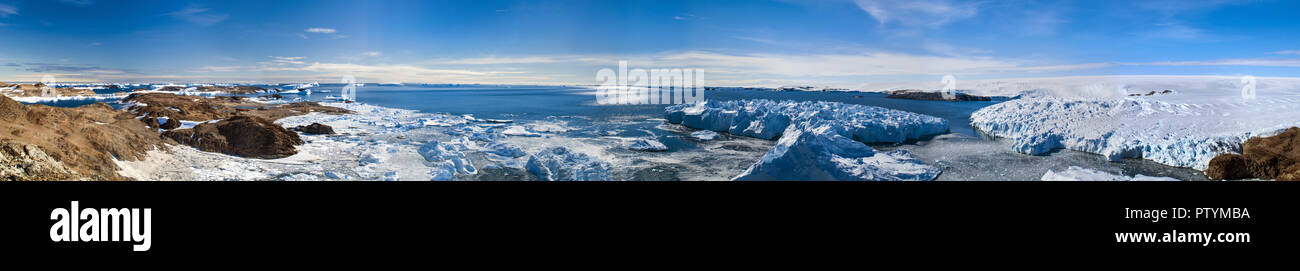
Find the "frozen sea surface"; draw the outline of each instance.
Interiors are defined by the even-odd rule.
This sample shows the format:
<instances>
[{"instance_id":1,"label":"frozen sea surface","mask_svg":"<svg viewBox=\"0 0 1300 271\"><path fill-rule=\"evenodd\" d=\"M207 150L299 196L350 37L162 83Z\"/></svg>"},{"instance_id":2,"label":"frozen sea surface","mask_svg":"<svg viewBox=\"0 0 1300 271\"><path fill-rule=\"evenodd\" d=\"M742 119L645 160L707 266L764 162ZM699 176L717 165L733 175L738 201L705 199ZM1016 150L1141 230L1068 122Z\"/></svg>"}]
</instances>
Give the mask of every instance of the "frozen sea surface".
<instances>
[{"instance_id":1,"label":"frozen sea surface","mask_svg":"<svg viewBox=\"0 0 1300 271\"><path fill-rule=\"evenodd\" d=\"M162 167L135 162L126 170L141 174L155 172L150 179L199 180L430 180L454 170L453 180L538 180L526 167L529 157L551 147L561 147L607 162L613 180L729 180L740 175L768 152L774 141L720 133L711 141L692 136L698 129L667 123L663 114L666 105L597 105L589 89L576 87L524 86L456 86L440 85L370 86L358 88L358 103L346 106L366 107L367 113L350 116L310 115L283 119L279 123L288 126L320 122L333 126L339 135L306 135L298 155L278 160L246 159L197 151L177 145L168 154L151 155L150 160L173 160L170 165L196 165L191 169ZM888 99L877 93L832 92L783 92L744 90L707 91L705 98L720 101L754 99L802 101L825 101L883 107L939 117L947 122L951 133L919 141L896 144L876 144L870 146L882 153L906 149L914 159L943 170L936 180L1039 180L1047 170L1062 171L1074 166L1126 175L1168 176L1185 180L1203 180L1196 170L1172 167L1140 159L1122 159L1113 163L1098 155L1066 150L1053 151L1042 157L1012 152L1007 141L988 138L970 126L970 114L982 108L1007 100L1002 98L989 102L953 102ZM421 153L420 148L436 141L464 155L465 163L477 169L472 173L457 164L455 152ZM655 140L668 148L661 152L633 151L626 147L638 140ZM323 101L324 95L284 95L287 101ZM315 89L337 94L341 85L325 85ZM536 136L507 136L504 131L511 129Z\"/></svg>"}]
</instances>

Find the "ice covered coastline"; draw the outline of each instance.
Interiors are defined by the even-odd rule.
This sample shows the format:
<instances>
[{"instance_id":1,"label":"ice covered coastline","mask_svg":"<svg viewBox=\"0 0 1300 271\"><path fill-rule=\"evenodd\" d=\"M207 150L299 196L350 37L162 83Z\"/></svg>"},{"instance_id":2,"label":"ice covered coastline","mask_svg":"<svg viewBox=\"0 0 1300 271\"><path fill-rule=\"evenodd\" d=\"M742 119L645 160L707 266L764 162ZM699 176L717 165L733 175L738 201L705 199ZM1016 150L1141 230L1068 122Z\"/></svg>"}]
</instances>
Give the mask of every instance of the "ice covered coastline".
<instances>
[{"instance_id":1,"label":"ice covered coastline","mask_svg":"<svg viewBox=\"0 0 1300 271\"><path fill-rule=\"evenodd\" d=\"M529 120L498 120L440 113L428 113L357 103L322 103L356 112L355 114L335 115L314 113L280 119L275 123L287 127L319 123L332 126L337 135L300 134L306 144L297 146L298 154L278 159L252 159L201 151L187 146L175 145L152 151L141 161L116 161L122 175L141 180L304 180L384 180L393 181L466 180L724 180L741 172L744 168L731 161L748 160L751 164L759 149L765 149L772 143L761 140L740 138L724 141L710 141L689 149L650 153L628 150L623 143L644 138L641 131L629 130L627 125L658 125L672 134L657 136L663 138L686 137L688 132L675 127L663 126L663 119L641 119L596 125L569 125L582 117L555 116ZM527 131L528 135L511 135L505 132L511 130Z\"/></svg>"},{"instance_id":2,"label":"ice covered coastline","mask_svg":"<svg viewBox=\"0 0 1300 271\"><path fill-rule=\"evenodd\" d=\"M1141 158L1172 166L1204 170L1212 158L1220 154L1240 152L1241 143L1250 137L1273 135L1289 127L1300 125L1300 88L1295 80L1271 79L1261 82L1256 99L1243 99L1240 87L1232 85L1231 79L1185 79L1198 84L1178 83L1151 84L1155 86L1185 86L1166 93L1148 94L1156 89L1127 87L1102 93L1046 94L1041 92L981 109L970 116L972 126L988 134L1012 141L1014 151L1037 155L1057 149L1068 149L1099 154L1113 161L1126 158Z\"/></svg>"},{"instance_id":3,"label":"ice covered coastline","mask_svg":"<svg viewBox=\"0 0 1300 271\"><path fill-rule=\"evenodd\" d=\"M940 170L911 157L906 151L880 153L865 144L878 143L900 143L948 132L947 120L935 117L878 107L827 102L800 102L761 100L722 101L710 100L700 103L669 106L665 109L668 122L694 128L765 139L782 138L762 158L732 180L904 180L925 181L932 180L939 175Z\"/></svg>"}]
</instances>

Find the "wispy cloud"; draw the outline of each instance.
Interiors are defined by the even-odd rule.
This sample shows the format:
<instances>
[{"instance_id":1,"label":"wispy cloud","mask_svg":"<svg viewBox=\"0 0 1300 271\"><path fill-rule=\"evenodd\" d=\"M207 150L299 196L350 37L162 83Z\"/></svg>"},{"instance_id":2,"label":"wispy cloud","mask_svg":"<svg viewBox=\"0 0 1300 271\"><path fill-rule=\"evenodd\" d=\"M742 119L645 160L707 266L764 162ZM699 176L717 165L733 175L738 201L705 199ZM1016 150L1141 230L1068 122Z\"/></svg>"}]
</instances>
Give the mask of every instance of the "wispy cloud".
<instances>
[{"instance_id":1,"label":"wispy cloud","mask_svg":"<svg viewBox=\"0 0 1300 271\"><path fill-rule=\"evenodd\" d=\"M1130 65L1170 66L1243 66L1266 67L1300 67L1300 59L1223 59L1219 60L1197 61L1178 61L1156 62L1134 63L1126 63Z\"/></svg>"},{"instance_id":2,"label":"wispy cloud","mask_svg":"<svg viewBox=\"0 0 1300 271\"><path fill-rule=\"evenodd\" d=\"M309 33L326 34L332 34L337 32L337 30L336 29L328 28L309 28L304 30L304 31Z\"/></svg>"},{"instance_id":3,"label":"wispy cloud","mask_svg":"<svg viewBox=\"0 0 1300 271\"><path fill-rule=\"evenodd\" d=\"M306 57L291 57L271 56L267 56L272 59L269 61L259 62L259 64L266 65L280 66L287 65L301 65L306 63L302 61Z\"/></svg>"},{"instance_id":4,"label":"wispy cloud","mask_svg":"<svg viewBox=\"0 0 1300 271\"><path fill-rule=\"evenodd\" d=\"M373 51L368 51L370 52L365 52L361 53L362 56L371 57L377 57L382 56L382 54L381 52Z\"/></svg>"},{"instance_id":5,"label":"wispy cloud","mask_svg":"<svg viewBox=\"0 0 1300 271\"><path fill-rule=\"evenodd\" d=\"M489 56L487 57L452 59L430 61L429 64L440 65L488 65L511 64L532 64L547 63L576 62L573 56L562 56L558 57L552 56L539 56L517 57L501 57Z\"/></svg>"},{"instance_id":6,"label":"wispy cloud","mask_svg":"<svg viewBox=\"0 0 1300 271\"><path fill-rule=\"evenodd\" d=\"M1017 62L981 57L963 57L927 56L893 53L835 54L779 54L765 53L743 54L728 54L706 51L631 55L576 55L509 57L485 57L435 61L430 64L440 65L502 65L525 64L561 64L606 65L622 60L628 60L646 68L659 67L700 68L716 72L789 76L817 76L821 77L844 76L868 76L881 75L965 73L1015 70L1025 65Z\"/></svg>"},{"instance_id":7,"label":"wispy cloud","mask_svg":"<svg viewBox=\"0 0 1300 271\"><path fill-rule=\"evenodd\" d=\"M18 13L18 9L14 6L2 3L0 3L0 18L6 18L12 15L17 15Z\"/></svg>"},{"instance_id":8,"label":"wispy cloud","mask_svg":"<svg viewBox=\"0 0 1300 271\"><path fill-rule=\"evenodd\" d=\"M98 42L93 42L86 45L89 47L97 47L102 45L102 43Z\"/></svg>"},{"instance_id":9,"label":"wispy cloud","mask_svg":"<svg viewBox=\"0 0 1300 271\"><path fill-rule=\"evenodd\" d=\"M1300 55L1300 50L1285 50L1281 51L1273 52L1273 54L1286 55Z\"/></svg>"},{"instance_id":10,"label":"wispy cloud","mask_svg":"<svg viewBox=\"0 0 1300 271\"><path fill-rule=\"evenodd\" d=\"M1192 27L1180 22L1167 22L1163 23L1158 23L1152 26L1150 30L1140 34L1145 37L1150 37L1170 39L1177 39L1190 40L1206 38L1207 36L1204 30L1198 28Z\"/></svg>"},{"instance_id":11,"label":"wispy cloud","mask_svg":"<svg viewBox=\"0 0 1300 271\"><path fill-rule=\"evenodd\" d=\"M65 73L84 74L88 73L99 74L135 74L135 72L129 70L109 68L93 65L79 65L55 63L34 63L10 63L3 65L19 70L37 73Z\"/></svg>"},{"instance_id":12,"label":"wispy cloud","mask_svg":"<svg viewBox=\"0 0 1300 271\"><path fill-rule=\"evenodd\" d=\"M305 29L300 33L296 33L297 36L304 39L311 39L311 37L321 37L320 39L342 39L350 37L347 35L341 35L337 29L329 28L315 27Z\"/></svg>"},{"instance_id":13,"label":"wispy cloud","mask_svg":"<svg viewBox=\"0 0 1300 271\"><path fill-rule=\"evenodd\" d=\"M95 1L93 0L57 0L57 2L73 5L78 6L88 6L93 5Z\"/></svg>"},{"instance_id":14,"label":"wispy cloud","mask_svg":"<svg viewBox=\"0 0 1300 271\"><path fill-rule=\"evenodd\" d=\"M229 14L219 14L211 12L211 9L195 5L190 5L184 9L164 14L173 18L186 21L203 26L211 26L222 22L229 18Z\"/></svg>"},{"instance_id":15,"label":"wispy cloud","mask_svg":"<svg viewBox=\"0 0 1300 271\"><path fill-rule=\"evenodd\" d=\"M1188 22L1195 22L1195 16L1223 8L1227 6L1246 4L1257 1L1249 0L1215 0L1193 1L1167 0L1153 0L1149 1L1133 1L1130 8L1115 8L1113 12L1130 13L1129 16L1146 19L1148 25L1135 32L1139 37L1181 40L1201 40L1214 38L1215 34Z\"/></svg>"},{"instance_id":16,"label":"wispy cloud","mask_svg":"<svg viewBox=\"0 0 1300 271\"><path fill-rule=\"evenodd\" d=\"M882 25L893 24L908 26L938 27L954 21L970 18L978 15L978 7L976 3L955 3L944 0L855 0L857 6L874 18Z\"/></svg>"}]
</instances>

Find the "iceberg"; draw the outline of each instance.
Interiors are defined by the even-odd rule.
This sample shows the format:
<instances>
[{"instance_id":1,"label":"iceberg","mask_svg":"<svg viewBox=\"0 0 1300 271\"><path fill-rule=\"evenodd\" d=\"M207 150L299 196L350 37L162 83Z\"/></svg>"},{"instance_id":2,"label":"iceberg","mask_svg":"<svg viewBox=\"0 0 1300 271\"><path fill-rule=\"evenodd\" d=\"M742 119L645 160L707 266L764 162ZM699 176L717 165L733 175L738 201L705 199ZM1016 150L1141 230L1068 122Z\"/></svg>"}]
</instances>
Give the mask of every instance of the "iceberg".
<instances>
[{"instance_id":1,"label":"iceberg","mask_svg":"<svg viewBox=\"0 0 1300 271\"><path fill-rule=\"evenodd\" d=\"M695 138L706 141L712 140L717 139L715 138L719 136L719 134L713 131L707 130L703 130L699 131L693 132L690 135Z\"/></svg>"},{"instance_id":2,"label":"iceberg","mask_svg":"<svg viewBox=\"0 0 1300 271\"><path fill-rule=\"evenodd\" d=\"M461 150L465 149L468 147L460 144L434 141L422 145L417 152L426 159L425 164L433 168L430 172L434 180L446 181L454 179L456 173L465 174L474 174L478 172L473 166L468 158Z\"/></svg>"},{"instance_id":3,"label":"iceberg","mask_svg":"<svg viewBox=\"0 0 1300 271\"><path fill-rule=\"evenodd\" d=\"M1141 175L1141 174L1131 177L1113 174L1097 170L1083 168L1076 166L1071 166L1067 169L1060 172L1049 170L1041 177L1041 181L1178 181L1180 180L1168 177L1157 177Z\"/></svg>"},{"instance_id":4,"label":"iceberg","mask_svg":"<svg viewBox=\"0 0 1300 271\"><path fill-rule=\"evenodd\" d=\"M525 127L516 125L514 126L510 126L505 129L502 134L510 136L538 137L542 136L541 134L528 131Z\"/></svg>"},{"instance_id":5,"label":"iceberg","mask_svg":"<svg viewBox=\"0 0 1300 271\"><path fill-rule=\"evenodd\" d=\"M807 125L799 124L788 128L780 140L759 161L752 165L743 173L732 181L794 180L844 181L927 181L935 179L941 172L938 168L924 164L918 159L912 158L906 150L899 150L881 153L862 143L848 138L849 130L835 124L831 121L820 121Z\"/></svg>"},{"instance_id":6,"label":"iceberg","mask_svg":"<svg viewBox=\"0 0 1300 271\"><path fill-rule=\"evenodd\" d=\"M467 123L469 121L461 117L454 116L448 115L439 114L429 118L421 119L420 121L423 126L450 127L458 125Z\"/></svg>"},{"instance_id":7,"label":"iceberg","mask_svg":"<svg viewBox=\"0 0 1300 271\"><path fill-rule=\"evenodd\" d=\"M650 139L638 139L629 144L628 148L632 150L639 151L659 152L668 150L668 147L662 143L656 140Z\"/></svg>"},{"instance_id":8,"label":"iceberg","mask_svg":"<svg viewBox=\"0 0 1300 271\"><path fill-rule=\"evenodd\" d=\"M926 181L935 179L941 172L938 168L927 165L903 150L880 153L865 144L884 143L901 143L948 132L948 122L941 118L879 107L828 102L801 102L760 100L719 101L711 100L699 103L669 106L665 109L667 121L714 133L695 132L691 135L711 139L721 132L764 139L780 138L776 145L743 173L732 179L737 181L760 180L865 180L888 181Z\"/></svg>"},{"instance_id":9,"label":"iceberg","mask_svg":"<svg viewBox=\"0 0 1300 271\"><path fill-rule=\"evenodd\" d=\"M502 142L496 142L483 147L483 152L505 157L511 158L515 158L520 157L527 155L522 148L516 145L508 143Z\"/></svg>"},{"instance_id":10,"label":"iceberg","mask_svg":"<svg viewBox=\"0 0 1300 271\"><path fill-rule=\"evenodd\" d=\"M540 180L547 181L607 181L612 180L610 173L610 164L589 155L572 151L564 147L552 147L541 151L531 156L526 165L527 170L537 176Z\"/></svg>"},{"instance_id":11,"label":"iceberg","mask_svg":"<svg viewBox=\"0 0 1300 271\"><path fill-rule=\"evenodd\" d=\"M773 139L781 136L792 124L814 121L821 121L829 125L843 126L853 140L864 143L899 143L948 132L948 122L942 118L872 106L846 104L834 102L811 102L775 101L759 99L755 100L721 101L711 100L699 103L674 105L665 108L669 123L680 124L688 127L764 139Z\"/></svg>"}]
</instances>

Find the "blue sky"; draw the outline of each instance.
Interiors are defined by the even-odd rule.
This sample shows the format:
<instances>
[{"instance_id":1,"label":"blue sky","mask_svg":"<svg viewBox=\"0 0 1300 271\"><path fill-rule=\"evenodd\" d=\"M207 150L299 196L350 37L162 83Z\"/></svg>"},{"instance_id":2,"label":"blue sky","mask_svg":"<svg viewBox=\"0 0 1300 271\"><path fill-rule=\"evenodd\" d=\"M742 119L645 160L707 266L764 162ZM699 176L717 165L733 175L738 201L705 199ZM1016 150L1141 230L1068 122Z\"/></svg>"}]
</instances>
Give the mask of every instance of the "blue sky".
<instances>
[{"instance_id":1,"label":"blue sky","mask_svg":"<svg viewBox=\"0 0 1300 271\"><path fill-rule=\"evenodd\" d=\"M1052 1L843 0L771 1L644 1L622 0L588 1L226 1L0 0L0 81L35 81L47 73L66 81L134 82L139 81L201 82L246 82L335 81L347 74L368 82L592 84L596 71L626 59L636 68L703 68L709 84L766 86L796 84L853 86L861 83L936 79L946 74L979 79L1098 75L1240 75L1300 77L1300 20L1289 18L1300 9L1300 1Z\"/></svg>"}]
</instances>

